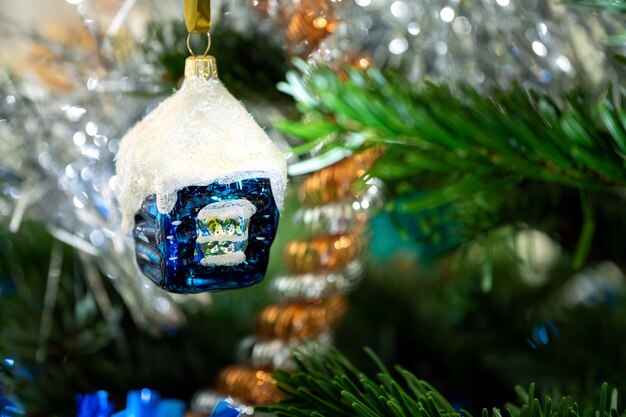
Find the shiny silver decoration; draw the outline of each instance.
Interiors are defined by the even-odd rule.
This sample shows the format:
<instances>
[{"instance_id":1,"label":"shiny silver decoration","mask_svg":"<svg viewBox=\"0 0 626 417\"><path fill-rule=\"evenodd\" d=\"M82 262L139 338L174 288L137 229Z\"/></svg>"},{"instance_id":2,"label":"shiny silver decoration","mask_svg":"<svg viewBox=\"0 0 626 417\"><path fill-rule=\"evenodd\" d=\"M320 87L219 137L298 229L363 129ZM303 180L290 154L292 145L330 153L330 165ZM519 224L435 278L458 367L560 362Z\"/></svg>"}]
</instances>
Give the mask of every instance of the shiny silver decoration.
<instances>
[{"instance_id":1,"label":"shiny silver decoration","mask_svg":"<svg viewBox=\"0 0 626 417\"><path fill-rule=\"evenodd\" d=\"M589 9L564 6L555 1L537 0L487 0L468 2L455 0L355 0L346 2L339 10L341 23L333 35L324 42L313 56L323 61L341 61L347 54L371 56L376 66L394 67L404 73L410 81L416 82L425 78L453 82L463 80L483 90L494 84L505 86L517 79L526 86L554 92L568 90L576 80L586 80L598 83L613 79L622 71L611 56L615 52L625 52L625 46L609 46L602 41L605 37L622 32L625 22L623 17L601 13L591 13Z\"/></svg>"},{"instance_id":2,"label":"shiny silver decoration","mask_svg":"<svg viewBox=\"0 0 626 417\"><path fill-rule=\"evenodd\" d=\"M374 178L368 180L367 188L363 194L357 198L350 198L340 202L328 204L322 206L306 207L301 208L294 214L294 223L305 232L311 234L311 233L332 235L343 233L366 222L369 217L370 213L374 213L381 209L384 203L383 194L383 186L382 181Z\"/></svg>"},{"instance_id":3,"label":"shiny silver decoration","mask_svg":"<svg viewBox=\"0 0 626 417\"><path fill-rule=\"evenodd\" d=\"M360 196L335 203L331 203L318 206L299 208L294 217L294 225L306 235L335 235L345 233L351 230L366 229L368 220L384 206L383 183L375 178L369 178L366 183L367 187ZM365 259L367 252L366 247L362 254L340 271L329 271L296 275L280 275L274 278L270 285L270 291L277 300L282 302L299 300L312 301L333 296L346 294L353 290L361 281L365 267ZM361 239L367 239L367 232L363 230Z\"/></svg>"},{"instance_id":4,"label":"shiny silver decoration","mask_svg":"<svg viewBox=\"0 0 626 417\"><path fill-rule=\"evenodd\" d=\"M212 413L215 407L218 402L225 398L224 396L210 389L204 389L196 392L192 398L191 403L191 410L194 411L208 414L209 415Z\"/></svg>"},{"instance_id":5,"label":"shiny silver decoration","mask_svg":"<svg viewBox=\"0 0 626 417\"><path fill-rule=\"evenodd\" d=\"M0 70L0 215L14 233L18 231L23 220L34 219L45 223L53 237L79 250L86 272L86 278L104 315L113 327L115 319L101 281L109 280L120 294L136 323L147 331L156 335L184 323L186 311L204 308L212 301L208 293L182 297L164 292L142 279L132 256L132 241L119 230L120 218L115 192L117 180L113 161L119 149L121 136L171 93L172 85L163 80L163 69L154 65L165 44L184 46L184 40L176 39L170 25L163 24L164 43L156 41L148 30L148 23L165 23L180 18L180 4L166 0L139 2L132 0L65 0L74 8L77 18L73 15L53 26L58 30L67 30L66 42L56 41L36 28L20 22L18 15L11 17L12 7L0 16L0 32L3 38L2 48L19 47L24 56ZM214 0L213 4L221 11L216 22L244 33L257 18L244 0L228 1ZM279 111L264 104L255 106L254 115L266 125L281 116ZM35 53L45 51L43 58Z\"/></svg>"},{"instance_id":6,"label":"shiny silver decoration","mask_svg":"<svg viewBox=\"0 0 626 417\"><path fill-rule=\"evenodd\" d=\"M127 36L134 31L128 28L143 27L161 13L160 2L143 4L139 14L134 1L106 2L84 0L73 4L88 33L83 38L66 43L54 41L30 28L25 28L4 17L0 19L0 30L7 39L21 39L25 51L42 49L52 57L43 63L35 57L14 69L20 72L20 77L11 75L7 68L0 71L0 212L13 232L18 232L23 219L35 219L47 225L50 233L58 240L76 248L84 265L85 278L108 322L115 327L115 315L101 280L109 280L120 294L137 324L155 335L185 322L185 308L197 308L210 302L206 295L183 298L173 297L146 283L140 276L132 256L132 241L119 231L120 216L114 191L116 182L114 160L119 148L119 138L138 120L144 117L172 88L163 83L159 71L146 64L145 51L140 41ZM82 44L90 36L96 46ZM62 26L70 32L77 28ZM68 83L59 86L59 78ZM122 28L125 35L118 36Z\"/></svg>"},{"instance_id":7,"label":"shiny silver decoration","mask_svg":"<svg viewBox=\"0 0 626 417\"><path fill-rule=\"evenodd\" d=\"M346 294L355 288L361 281L364 270L364 261L360 259L352 262L340 272L330 272L305 274L301 275L285 275L277 276L271 283L271 291L279 301L285 301L302 300L311 301L336 295Z\"/></svg>"},{"instance_id":8,"label":"shiny silver decoration","mask_svg":"<svg viewBox=\"0 0 626 417\"><path fill-rule=\"evenodd\" d=\"M230 403L243 415L254 415L254 411L252 407L237 403L231 398L218 393L210 389L204 389L196 392L192 398L190 406L191 411L202 413L211 416L219 402L226 401Z\"/></svg>"},{"instance_id":9,"label":"shiny silver decoration","mask_svg":"<svg viewBox=\"0 0 626 417\"><path fill-rule=\"evenodd\" d=\"M293 369L295 365L292 359L293 354L306 356L313 351L321 352L325 352L329 350L333 342L331 333L324 333L314 340L304 341L295 339L293 340L273 339L269 340L261 340L254 336L249 336L243 339L239 344L237 350L237 356L238 362L256 367L278 369Z\"/></svg>"},{"instance_id":10,"label":"shiny silver decoration","mask_svg":"<svg viewBox=\"0 0 626 417\"><path fill-rule=\"evenodd\" d=\"M145 36L146 23L178 17L181 10L171 1L157 0L152 2L81 0L69 0L96 46L83 46L78 38L69 44L55 41L4 16L0 20L5 49L18 40L31 40L20 47L27 52L32 44L53 55L48 73L69 82L64 91L51 88L52 79L36 80L37 65L49 67L36 60L19 59L20 82L5 69L0 70L0 214L15 232L24 219L32 218L45 222L55 237L80 251L102 307L108 300L96 284L100 278L112 280L138 324L155 334L184 322L184 309L202 307L211 301L205 297L171 297L139 278L128 239L119 233L113 160L119 149L119 138L133 124L153 109L172 87L162 83L161 70L147 63L146 54L158 54L158 44ZM342 22L314 55L320 60L335 61L366 53L371 55L375 65L400 69L412 82L428 78L454 82L462 79L484 90L494 83L505 85L516 79L530 86L558 92L570 88L575 80L585 78L598 83L614 78L611 52L624 52L624 46L606 46L601 40L624 29L624 19L538 0L485 0L478 2L426 0L346 0L338 10ZM298 213L306 231L339 232L351 226L363 210L342 204L305 209ZM288 277L279 277L280 297L290 299L352 288L329 275L307 278L298 286ZM217 8L227 7L219 22L243 31L258 19L242 0L227 2L217 1ZM300 174L328 165L328 159L311 164L300 161ZM272 113L266 120L276 120L276 109L263 109ZM380 201L373 199L368 204L377 206Z\"/></svg>"}]
</instances>

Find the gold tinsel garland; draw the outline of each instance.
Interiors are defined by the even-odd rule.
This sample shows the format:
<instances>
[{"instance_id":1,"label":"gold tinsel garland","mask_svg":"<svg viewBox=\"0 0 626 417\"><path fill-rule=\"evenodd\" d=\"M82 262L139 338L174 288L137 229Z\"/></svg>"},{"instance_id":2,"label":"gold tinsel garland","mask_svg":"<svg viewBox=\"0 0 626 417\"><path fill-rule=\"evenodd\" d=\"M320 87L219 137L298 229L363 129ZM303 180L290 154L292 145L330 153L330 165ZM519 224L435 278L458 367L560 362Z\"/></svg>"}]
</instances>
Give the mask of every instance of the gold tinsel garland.
<instances>
[{"instance_id":1,"label":"gold tinsel garland","mask_svg":"<svg viewBox=\"0 0 626 417\"><path fill-rule=\"evenodd\" d=\"M244 364L227 367L219 373L217 385L218 391L251 405L277 402L282 396L271 377L274 366L287 367L291 365L288 359L276 361L276 356L284 355L296 348L306 347L308 343L315 343L312 348L317 349L329 348L330 336L346 312L348 304L345 295L359 278L363 268L356 268L351 272L351 265L362 263L368 241L366 224L369 212L357 209L360 205L373 209L380 205L380 192L371 192L372 188L377 189L376 182L363 177L381 153L379 149L370 149L316 172L303 181L299 189L299 199L303 206L301 210L330 208L327 212L328 222L320 221L319 216L313 219L303 219L304 229L313 232L310 237L293 240L287 244L284 253L288 276L275 277L276 281L290 279L289 285L273 285L279 302L261 309L256 318L255 335L248 339L247 357L243 357ZM360 179L366 183L356 191L354 185ZM334 220L341 220L338 227L326 227ZM350 280L350 285L336 285L341 280Z\"/></svg>"}]
</instances>

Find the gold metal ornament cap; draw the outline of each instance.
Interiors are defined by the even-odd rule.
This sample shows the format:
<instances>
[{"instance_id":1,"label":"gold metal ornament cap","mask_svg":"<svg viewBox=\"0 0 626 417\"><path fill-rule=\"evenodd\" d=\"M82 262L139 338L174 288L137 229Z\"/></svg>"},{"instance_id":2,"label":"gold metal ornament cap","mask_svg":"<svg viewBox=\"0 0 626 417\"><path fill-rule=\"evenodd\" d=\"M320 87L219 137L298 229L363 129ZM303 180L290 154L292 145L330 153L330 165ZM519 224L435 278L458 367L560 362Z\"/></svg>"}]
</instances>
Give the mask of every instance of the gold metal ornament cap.
<instances>
[{"instance_id":1,"label":"gold metal ornament cap","mask_svg":"<svg viewBox=\"0 0 626 417\"><path fill-rule=\"evenodd\" d=\"M186 59L185 64L185 79L199 78L203 80L218 79L218 74L216 61L213 56L203 55L201 56L191 56Z\"/></svg>"}]
</instances>

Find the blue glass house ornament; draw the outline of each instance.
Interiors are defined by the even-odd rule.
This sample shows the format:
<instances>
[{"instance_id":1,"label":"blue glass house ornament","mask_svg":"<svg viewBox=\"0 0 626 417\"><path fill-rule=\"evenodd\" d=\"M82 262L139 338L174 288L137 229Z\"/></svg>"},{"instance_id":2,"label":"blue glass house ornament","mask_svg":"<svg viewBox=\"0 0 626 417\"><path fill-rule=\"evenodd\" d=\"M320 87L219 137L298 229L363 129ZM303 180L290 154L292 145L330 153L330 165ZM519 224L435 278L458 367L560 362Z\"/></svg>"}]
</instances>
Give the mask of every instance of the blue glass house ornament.
<instances>
[{"instance_id":1,"label":"blue glass house ornament","mask_svg":"<svg viewBox=\"0 0 626 417\"><path fill-rule=\"evenodd\" d=\"M179 91L165 101L132 129L123 139L116 164L117 174L116 192L122 212L124 230L134 237L136 261L141 272L165 290L178 293L192 293L240 288L256 284L263 279L268 263L270 247L275 237L286 184L286 162L280 151L242 106L223 86L217 77L215 61L211 56L194 56L187 59L184 82Z\"/></svg>"}]
</instances>

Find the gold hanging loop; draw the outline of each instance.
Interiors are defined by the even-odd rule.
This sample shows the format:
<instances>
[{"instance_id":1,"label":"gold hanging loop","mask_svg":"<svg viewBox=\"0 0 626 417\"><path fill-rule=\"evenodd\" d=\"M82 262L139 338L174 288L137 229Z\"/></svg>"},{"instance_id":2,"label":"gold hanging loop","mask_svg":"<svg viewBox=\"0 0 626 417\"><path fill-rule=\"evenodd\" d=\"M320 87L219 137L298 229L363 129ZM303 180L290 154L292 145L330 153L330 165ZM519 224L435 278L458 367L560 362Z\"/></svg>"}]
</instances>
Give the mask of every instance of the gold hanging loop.
<instances>
[{"instance_id":1,"label":"gold hanging loop","mask_svg":"<svg viewBox=\"0 0 626 417\"><path fill-rule=\"evenodd\" d=\"M210 0L184 0L184 16L187 29L190 34L197 34L208 33L211 23L211 11Z\"/></svg>"},{"instance_id":2,"label":"gold hanging loop","mask_svg":"<svg viewBox=\"0 0 626 417\"><path fill-rule=\"evenodd\" d=\"M211 46L211 38L210 33L206 32L207 40L207 45L204 51L201 56L206 56L208 53ZM187 37L187 43L186 41L188 51L189 51L192 56L197 56L193 50L191 46L191 39L192 33L189 33Z\"/></svg>"}]
</instances>

